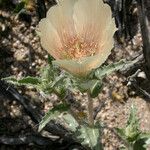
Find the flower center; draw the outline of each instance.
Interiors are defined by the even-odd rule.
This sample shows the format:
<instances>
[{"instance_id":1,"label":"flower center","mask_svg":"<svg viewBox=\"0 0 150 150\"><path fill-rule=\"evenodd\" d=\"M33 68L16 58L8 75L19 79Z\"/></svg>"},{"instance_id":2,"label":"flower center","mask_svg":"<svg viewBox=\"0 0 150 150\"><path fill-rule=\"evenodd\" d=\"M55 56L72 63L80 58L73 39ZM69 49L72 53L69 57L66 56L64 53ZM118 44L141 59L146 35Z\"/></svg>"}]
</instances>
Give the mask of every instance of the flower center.
<instances>
[{"instance_id":1,"label":"flower center","mask_svg":"<svg viewBox=\"0 0 150 150\"><path fill-rule=\"evenodd\" d=\"M64 53L63 58L68 59L79 59L83 57L93 56L98 48L97 42L93 41L88 41L88 40L86 41L82 39L77 38L73 38L69 40L68 40L66 44L63 47L63 51Z\"/></svg>"}]
</instances>

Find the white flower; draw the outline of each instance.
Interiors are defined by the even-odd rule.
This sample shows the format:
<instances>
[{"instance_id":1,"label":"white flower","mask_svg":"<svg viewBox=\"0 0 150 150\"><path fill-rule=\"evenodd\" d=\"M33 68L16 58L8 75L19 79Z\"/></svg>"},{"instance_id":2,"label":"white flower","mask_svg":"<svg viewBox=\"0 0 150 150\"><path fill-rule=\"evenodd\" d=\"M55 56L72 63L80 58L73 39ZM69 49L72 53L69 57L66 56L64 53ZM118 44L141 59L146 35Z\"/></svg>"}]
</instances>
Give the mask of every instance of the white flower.
<instances>
[{"instance_id":1,"label":"white flower","mask_svg":"<svg viewBox=\"0 0 150 150\"><path fill-rule=\"evenodd\" d=\"M110 7L106 4L104 4L102 0L60 0L60 2L49 10L46 18L42 19L39 24L39 29L41 33L41 43L44 49L46 49L50 55L52 55L56 60L52 62L74 75L83 77L90 73L91 70L97 68L104 63L108 56L109 56L114 44L113 36L116 29L114 21L112 18Z\"/></svg>"}]
</instances>

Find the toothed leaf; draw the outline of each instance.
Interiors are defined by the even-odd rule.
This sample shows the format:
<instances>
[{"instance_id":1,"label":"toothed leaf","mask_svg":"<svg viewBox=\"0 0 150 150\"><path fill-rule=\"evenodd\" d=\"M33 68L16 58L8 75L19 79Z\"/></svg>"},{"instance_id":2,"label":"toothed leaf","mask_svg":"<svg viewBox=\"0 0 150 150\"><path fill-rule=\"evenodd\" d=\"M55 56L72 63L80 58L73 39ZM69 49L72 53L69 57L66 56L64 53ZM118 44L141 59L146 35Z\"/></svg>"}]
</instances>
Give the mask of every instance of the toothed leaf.
<instances>
[{"instance_id":1,"label":"toothed leaf","mask_svg":"<svg viewBox=\"0 0 150 150\"><path fill-rule=\"evenodd\" d=\"M81 125L76 132L76 134L75 134L77 139L81 142L82 145L90 147L92 150L102 150L102 146L100 142L100 126L90 127L86 125Z\"/></svg>"},{"instance_id":2,"label":"toothed leaf","mask_svg":"<svg viewBox=\"0 0 150 150\"><path fill-rule=\"evenodd\" d=\"M3 78L3 80L7 81L9 83L16 85L24 85L33 86L41 84L41 82L40 78L34 77L27 76L29 77L25 77L17 80L15 77L11 77Z\"/></svg>"},{"instance_id":3,"label":"toothed leaf","mask_svg":"<svg viewBox=\"0 0 150 150\"><path fill-rule=\"evenodd\" d=\"M112 72L117 71L121 69L125 66L133 62L127 62L124 60L122 60L116 63L110 64L111 65L101 67L95 70L94 73L91 74L91 76L95 76L97 79L101 79L107 75L111 74Z\"/></svg>"},{"instance_id":4,"label":"toothed leaf","mask_svg":"<svg viewBox=\"0 0 150 150\"><path fill-rule=\"evenodd\" d=\"M127 122L127 125L125 129L125 134L129 142L130 141L132 142L136 140L140 133L139 128L139 120L136 115L136 109L132 104L131 109L131 110L129 118Z\"/></svg>"},{"instance_id":5,"label":"toothed leaf","mask_svg":"<svg viewBox=\"0 0 150 150\"><path fill-rule=\"evenodd\" d=\"M150 144L150 133L141 133L138 138L134 144L133 148L134 146L134 150L147 150L147 148Z\"/></svg>"},{"instance_id":6,"label":"toothed leaf","mask_svg":"<svg viewBox=\"0 0 150 150\"><path fill-rule=\"evenodd\" d=\"M52 109L47 112L40 123L39 122L39 126L38 130L39 132L52 120L58 119L56 118L62 114L60 113L67 111L69 108L69 106L64 104L59 104L61 105L56 106Z\"/></svg>"},{"instance_id":7,"label":"toothed leaf","mask_svg":"<svg viewBox=\"0 0 150 150\"><path fill-rule=\"evenodd\" d=\"M75 132L77 128L79 125L78 123L72 115L68 113L67 113L63 115L63 119L67 125L67 126L71 131Z\"/></svg>"}]
</instances>

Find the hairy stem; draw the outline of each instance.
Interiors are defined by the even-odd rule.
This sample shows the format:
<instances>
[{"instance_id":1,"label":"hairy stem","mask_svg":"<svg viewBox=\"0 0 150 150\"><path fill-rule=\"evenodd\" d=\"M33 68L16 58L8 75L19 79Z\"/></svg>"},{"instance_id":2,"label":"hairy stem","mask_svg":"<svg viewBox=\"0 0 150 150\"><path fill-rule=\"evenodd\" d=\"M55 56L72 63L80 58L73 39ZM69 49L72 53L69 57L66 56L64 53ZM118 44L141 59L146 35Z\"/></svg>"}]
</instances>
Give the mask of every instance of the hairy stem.
<instances>
[{"instance_id":1,"label":"hairy stem","mask_svg":"<svg viewBox=\"0 0 150 150\"><path fill-rule=\"evenodd\" d=\"M88 97L88 107L87 105L88 112L88 118L89 124L91 127L94 126L94 122L93 111L93 101L89 93L87 93Z\"/></svg>"}]
</instances>

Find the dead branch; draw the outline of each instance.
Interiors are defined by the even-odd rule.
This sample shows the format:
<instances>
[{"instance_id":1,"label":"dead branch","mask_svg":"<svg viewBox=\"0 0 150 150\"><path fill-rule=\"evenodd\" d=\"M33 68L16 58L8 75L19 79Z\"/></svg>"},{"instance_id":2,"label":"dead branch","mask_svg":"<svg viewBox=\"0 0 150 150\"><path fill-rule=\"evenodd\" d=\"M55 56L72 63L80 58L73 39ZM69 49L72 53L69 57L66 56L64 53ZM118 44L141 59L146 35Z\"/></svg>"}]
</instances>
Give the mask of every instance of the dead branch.
<instances>
[{"instance_id":1,"label":"dead branch","mask_svg":"<svg viewBox=\"0 0 150 150\"><path fill-rule=\"evenodd\" d=\"M140 68L143 69L143 67L144 59L143 54L139 54L141 55L137 56L131 60L133 62L130 64L128 64L123 67L120 71L123 75L128 75L132 73L133 72L134 72Z\"/></svg>"},{"instance_id":2,"label":"dead branch","mask_svg":"<svg viewBox=\"0 0 150 150\"><path fill-rule=\"evenodd\" d=\"M43 0L36 0L36 3L37 7L36 7L39 19L40 21L41 19L46 17L46 10L45 1Z\"/></svg>"},{"instance_id":3,"label":"dead branch","mask_svg":"<svg viewBox=\"0 0 150 150\"><path fill-rule=\"evenodd\" d=\"M55 143L48 138L40 136L34 135L28 135L30 136L25 136L13 137L15 136L11 137L5 136L0 136L0 144L13 145L17 145L30 144L32 143L38 145L42 145L40 146L45 145L43 146L47 145L51 145L51 146Z\"/></svg>"},{"instance_id":4,"label":"dead branch","mask_svg":"<svg viewBox=\"0 0 150 150\"><path fill-rule=\"evenodd\" d=\"M73 142L74 143L69 143L65 141L53 141L48 138L36 135L30 135L26 136L22 135L22 136L15 137L9 136L0 136L0 144L11 145L27 145L32 144L42 146L41 149L46 148L46 149L61 150L71 149L86 150L85 148L81 146L81 144Z\"/></svg>"},{"instance_id":5,"label":"dead branch","mask_svg":"<svg viewBox=\"0 0 150 150\"><path fill-rule=\"evenodd\" d=\"M148 0L138 0L138 2L139 6L138 4L139 13L141 28L143 43L143 50L145 61L145 70L147 77L149 80L150 82L150 58L149 60L150 56L150 14L149 16L150 12L150 1Z\"/></svg>"},{"instance_id":6,"label":"dead branch","mask_svg":"<svg viewBox=\"0 0 150 150\"><path fill-rule=\"evenodd\" d=\"M119 38L123 37L128 40L129 40L136 34L138 27L137 29L138 22L138 18L136 13L134 13L134 9L136 8L136 1L134 0L102 0L109 5L110 5L111 8L113 13L113 17L115 18L117 27L118 27L118 30L117 35L119 35Z\"/></svg>"},{"instance_id":7,"label":"dead branch","mask_svg":"<svg viewBox=\"0 0 150 150\"><path fill-rule=\"evenodd\" d=\"M145 98L144 100L148 102L150 102L150 94L145 90L138 85L136 78L138 74L140 71L141 70L137 70L137 72L136 72L131 76L128 78L128 85L131 85L132 86L139 92L146 97Z\"/></svg>"}]
</instances>

